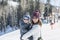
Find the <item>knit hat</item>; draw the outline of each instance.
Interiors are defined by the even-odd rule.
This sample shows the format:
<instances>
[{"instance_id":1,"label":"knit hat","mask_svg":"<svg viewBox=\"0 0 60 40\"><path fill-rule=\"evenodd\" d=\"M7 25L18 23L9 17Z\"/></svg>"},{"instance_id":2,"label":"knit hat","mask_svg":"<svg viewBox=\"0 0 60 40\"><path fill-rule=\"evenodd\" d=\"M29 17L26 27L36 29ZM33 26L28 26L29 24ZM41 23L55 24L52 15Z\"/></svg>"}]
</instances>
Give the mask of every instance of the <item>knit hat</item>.
<instances>
[{"instance_id":1,"label":"knit hat","mask_svg":"<svg viewBox=\"0 0 60 40\"><path fill-rule=\"evenodd\" d=\"M26 14L29 18L30 19L31 18L29 12L26 12Z\"/></svg>"},{"instance_id":2,"label":"knit hat","mask_svg":"<svg viewBox=\"0 0 60 40\"><path fill-rule=\"evenodd\" d=\"M30 16L29 13L26 13L23 17L23 19L26 19L30 20Z\"/></svg>"},{"instance_id":3,"label":"knit hat","mask_svg":"<svg viewBox=\"0 0 60 40\"><path fill-rule=\"evenodd\" d=\"M34 17L39 18L40 16L40 15L39 11L35 11L35 13L34 11L32 17Z\"/></svg>"}]
</instances>

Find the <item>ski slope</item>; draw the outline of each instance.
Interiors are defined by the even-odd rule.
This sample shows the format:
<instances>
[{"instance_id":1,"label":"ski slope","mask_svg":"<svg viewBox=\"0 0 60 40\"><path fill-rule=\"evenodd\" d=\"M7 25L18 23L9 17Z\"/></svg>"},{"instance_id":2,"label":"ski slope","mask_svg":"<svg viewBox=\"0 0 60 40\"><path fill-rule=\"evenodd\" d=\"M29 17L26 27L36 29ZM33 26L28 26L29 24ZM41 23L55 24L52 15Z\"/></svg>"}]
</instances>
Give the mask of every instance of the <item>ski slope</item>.
<instances>
[{"instance_id":1,"label":"ski slope","mask_svg":"<svg viewBox=\"0 0 60 40\"><path fill-rule=\"evenodd\" d=\"M43 25L41 32L43 40L60 40L60 21L59 23L55 23L54 25L54 29L52 31L50 25L49 24L47 25Z\"/></svg>"},{"instance_id":2,"label":"ski slope","mask_svg":"<svg viewBox=\"0 0 60 40\"><path fill-rule=\"evenodd\" d=\"M60 40L60 22L54 24L54 28L55 29L51 30L50 24L43 24L42 28L41 29L41 35L43 39L44 40ZM0 40L20 40L20 30L18 28L18 30L8 33L4 35L0 36Z\"/></svg>"}]
</instances>

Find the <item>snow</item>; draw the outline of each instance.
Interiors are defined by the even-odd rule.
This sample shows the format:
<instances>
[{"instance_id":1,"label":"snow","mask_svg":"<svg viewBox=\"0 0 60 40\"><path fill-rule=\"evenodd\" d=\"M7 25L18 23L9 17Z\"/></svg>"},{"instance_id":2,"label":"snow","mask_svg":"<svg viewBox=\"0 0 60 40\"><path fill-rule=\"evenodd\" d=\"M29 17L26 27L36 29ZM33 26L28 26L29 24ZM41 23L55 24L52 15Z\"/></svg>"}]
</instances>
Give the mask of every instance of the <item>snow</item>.
<instances>
[{"instance_id":1,"label":"snow","mask_svg":"<svg viewBox=\"0 0 60 40\"><path fill-rule=\"evenodd\" d=\"M50 24L43 24L41 30L41 35L43 39L44 40L60 40L60 20L59 22L54 24L54 29L51 30ZM20 30L18 28L18 30L8 33L4 35L0 36L0 40L20 40Z\"/></svg>"},{"instance_id":2,"label":"snow","mask_svg":"<svg viewBox=\"0 0 60 40\"><path fill-rule=\"evenodd\" d=\"M20 4L17 2L15 2L10 0L9 2L8 0L8 5L11 6L16 7Z\"/></svg>"},{"instance_id":3,"label":"snow","mask_svg":"<svg viewBox=\"0 0 60 40\"><path fill-rule=\"evenodd\" d=\"M59 25L60 27L59 23L55 23L54 25L54 29L52 31L50 25L48 24L49 25L45 25L47 24L43 25L41 32L43 40L60 40L60 30L59 32L60 28Z\"/></svg>"},{"instance_id":4,"label":"snow","mask_svg":"<svg viewBox=\"0 0 60 40\"><path fill-rule=\"evenodd\" d=\"M51 0L50 4L56 6L60 6L60 0Z\"/></svg>"},{"instance_id":5,"label":"snow","mask_svg":"<svg viewBox=\"0 0 60 40\"><path fill-rule=\"evenodd\" d=\"M15 31L10 33L8 33L4 35L0 36L0 40L20 40L20 31L18 30Z\"/></svg>"},{"instance_id":6,"label":"snow","mask_svg":"<svg viewBox=\"0 0 60 40\"><path fill-rule=\"evenodd\" d=\"M8 25L6 29L6 33L13 31L12 30L11 26Z\"/></svg>"},{"instance_id":7,"label":"snow","mask_svg":"<svg viewBox=\"0 0 60 40\"><path fill-rule=\"evenodd\" d=\"M9 25L8 24L4 33L4 29L3 28L1 32L0 30L0 36L5 34L8 33L9 33L18 29L18 27L14 26L12 27Z\"/></svg>"},{"instance_id":8,"label":"snow","mask_svg":"<svg viewBox=\"0 0 60 40\"><path fill-rule=\"evenodd\" d=\"M5 33L0 31L0 36L4 34Z\"/></svg>"}]
</instances>

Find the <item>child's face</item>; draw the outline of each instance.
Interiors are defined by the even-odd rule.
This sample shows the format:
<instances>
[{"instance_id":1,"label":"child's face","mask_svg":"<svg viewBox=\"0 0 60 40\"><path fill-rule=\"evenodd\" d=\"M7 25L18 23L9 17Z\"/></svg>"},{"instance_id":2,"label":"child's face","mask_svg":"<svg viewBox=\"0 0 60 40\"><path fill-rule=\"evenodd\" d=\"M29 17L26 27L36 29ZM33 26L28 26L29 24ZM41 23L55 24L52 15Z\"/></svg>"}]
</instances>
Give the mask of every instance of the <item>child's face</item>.
<instances>
[{"instance_id":1,"label":"child's face","mask_svg":"<svg viewBox=\"0 0 60 40\"><path fill-rule=\"evenodd\" d=\"M32 19L34 23L37 23L38 22L38 18L35 17Z\"/></svg>"},{"instance_id":2,"label":"child's face","mask_svg":"<svg viewBox=\"0 0 60 40\"><path fill-rule=\"evenodd\" d=\"M29 20L27 19L23 19L23 20L25 23L29 23Z\"/></svg>"}]
</instances>

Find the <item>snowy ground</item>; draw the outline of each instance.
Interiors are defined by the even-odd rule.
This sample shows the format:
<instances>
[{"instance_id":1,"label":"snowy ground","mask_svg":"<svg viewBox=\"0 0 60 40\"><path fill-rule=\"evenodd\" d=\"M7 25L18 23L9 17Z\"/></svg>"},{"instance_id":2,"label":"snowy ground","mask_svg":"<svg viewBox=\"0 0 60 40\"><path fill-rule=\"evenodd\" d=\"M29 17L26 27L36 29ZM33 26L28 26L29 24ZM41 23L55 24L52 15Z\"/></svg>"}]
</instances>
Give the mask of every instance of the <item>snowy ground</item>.
<instances>
[{"instance_id":1,"label":"snowy ground","mask_svg":"<svg viewBox=\"0 0 60 40\"><path fill-rule=\"evenodd\" d=\"M60 30L59 32L60 28L60 21L59 23L55 23L54 25L54 29L52 31L50 25L48 24L49 25L44 24L41 31L42 36L43 40L60 40Z\"/></svg>"},{"instance_id":2,"label":"snowy ground","mask_svg":"<svg viewBox=\"0 0 60 40\"><path fill-rule=\"evenodd\" d=\"M60 40L60 20L59 22L54 24L54 28L55 29L51 30L50 24L43 24L41 31L41 35L43 39L44 40ZM0 40L21 40L19 39L20 37L20 33L19 28L18 30L8 33L4 35L0 36Z\"/></svg>"},{"instance_id":3,"label":"snowy ground","mask_svg":"<svg viewBox=\"0 0 60 40\"><path fill-rule=\"evenodd\" d=\"M4 35L0 36L0 40L19 40L20 35L19 30L16 30L16 31L8 33Z\"/></svg>"},{"instance_id":4,"label":"snowy ground","mask_svg":"<svg viewBox=\"0 0 60 40\"><path fill-rule=\"evenodd\" d=\"M18 29L18 27L14 26L12 27L8 25L6 28L5 33L3 28L2 31L0 29L0 36L4 35L4 34L12 32Z\"/></svg>"}]
</instances>

